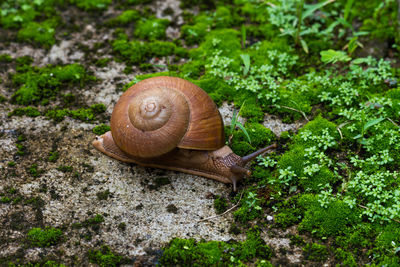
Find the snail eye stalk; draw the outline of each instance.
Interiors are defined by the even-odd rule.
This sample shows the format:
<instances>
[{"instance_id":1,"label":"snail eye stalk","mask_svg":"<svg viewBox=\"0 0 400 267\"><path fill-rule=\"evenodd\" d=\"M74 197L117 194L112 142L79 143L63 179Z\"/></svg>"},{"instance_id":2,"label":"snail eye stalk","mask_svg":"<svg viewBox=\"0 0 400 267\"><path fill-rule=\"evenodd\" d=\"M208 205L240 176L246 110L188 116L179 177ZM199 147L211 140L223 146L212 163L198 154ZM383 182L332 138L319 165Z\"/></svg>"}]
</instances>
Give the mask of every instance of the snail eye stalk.
<instances>
[{"instance_id":1,"label":"snail eye stalk","mask_svg":"<svg viewBox=\"0 0 400 267\"><path fill-rule=\"evenodd\" d=\"M256 158L258 156L264 153L269 150L273 149L277 147L277 144L275 143L271 145L264 148L258 150L246 156L242 157L243 165L244 165Z\"/></svg>"}]
</instances>

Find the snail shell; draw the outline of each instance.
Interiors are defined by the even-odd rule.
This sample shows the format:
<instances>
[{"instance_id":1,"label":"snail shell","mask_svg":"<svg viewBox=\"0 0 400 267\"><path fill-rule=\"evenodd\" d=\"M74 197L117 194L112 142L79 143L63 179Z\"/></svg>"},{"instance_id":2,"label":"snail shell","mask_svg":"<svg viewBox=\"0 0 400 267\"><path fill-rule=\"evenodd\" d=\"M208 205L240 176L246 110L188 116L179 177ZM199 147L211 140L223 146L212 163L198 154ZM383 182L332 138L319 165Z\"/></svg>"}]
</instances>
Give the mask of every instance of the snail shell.
<instances>
[{"instance_id":1,"label":"snail shell","mask_svg":"<svg viewBox=\"0 0 400 267\"><path fill-rule=\"evenodd\" d=\"M111 119L111 131L113 139L117 146L126 153L134 157L147 158L158 157L171 151L176 147L188 149L203 150L216 150L225 144L222 118L214 102L202 89L192 83L180 78L163 76L146 79L130 87L121 97L114 108Z\"/></svg>"}]
</instances>

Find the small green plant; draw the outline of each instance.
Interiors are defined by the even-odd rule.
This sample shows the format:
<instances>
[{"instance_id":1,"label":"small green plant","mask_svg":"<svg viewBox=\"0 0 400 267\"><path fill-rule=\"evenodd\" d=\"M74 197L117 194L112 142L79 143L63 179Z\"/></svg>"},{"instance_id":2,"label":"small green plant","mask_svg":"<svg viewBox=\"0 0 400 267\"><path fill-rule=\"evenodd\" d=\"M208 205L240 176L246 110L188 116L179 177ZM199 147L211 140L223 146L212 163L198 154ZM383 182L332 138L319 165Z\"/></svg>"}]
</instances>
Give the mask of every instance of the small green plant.
<instances>
[{"instance_id":1,"label":"small green plant","mask_svg":"<svg viewBox=\"0 0 400 267\"><path fill-rule=\"evenodd\" d=\"M237 127L243 132L247 139L250 144L251 142L251 140L249 135L247 131L241 122L239 121L238 120L241 108L242 108L244 104L244 102L238 112L235 110L234 109L233 114L231 122L230 131L231 135L229 137L228 142L229 144L233 136L234 131L236 128Z\"/></svg>"},{"instance_id":2,"label":"small green plant","mask_svg":"<svg viewBox=\"0 0 400 267\"><path fill-rule=\"evenodd\" d=\"M58 244L61 240L62 236L62 232L60 229L49 227L47 227L43 229L41 228L33 228L28 232L27 237L30 242L33 246L40 247L49 247Z\"/></svg>"},{"instance_id":3,"label":"small green plant","mask_svg":"<svg viewBox=\"0 0 400 267\"><path fill-rule=\"evenodd\" d=\"M95 126L92 131L94 132L93 133L97 135L101 135L107 132L108 131L110 131L110 126L105 124L102 124Z\"/></svg>"},{"instance_id":4,"label":"small green plant","mask_svg":"<svg viewBox=\"0 0 400 267\"><path fill-rule=\"evenodd\" d=\"M307 260L318 261L323 261L327 259L328 253L326 246L320 244L314 243L310 244L308 243L303 249L305 256L305 257Z\"/></svg>"},{"instance_id":5,"label":"small green plant","mask_svg":"<svg viewBox=\"0 0 400 267\"><path fill-rule=\"evenodd\" d=\"M240 56L242 60L244 65L243 72L243 76L247 76L248 72L249 74L250 66L250 55L246 54L241 54Z\"/></svg>"},{"instance_id":6,"label":"small green plant","mask_svg":"<svg viewBox=\"0 0 400 267\"><path fill-rule=\"evenodd\" d=\"M49 152L48 162L49 161L50 162L56 162L59 157L59 155L58 151L53 151Z\"/></svg>"},{"instance_id":7,"label":"small green plant","mask_svg":"<svg viewBox=\"0 0 400 267\"><path fill-rule=\"evenodd\" d=\"M217 214L221 214L222 213L227 209L228 205L227 200L223 197L217 195L214 200L214 208Z\"/></svg>"},{"instance_id":8,"label":"small green plant","mask_svg":"<svg viewBox=\"0 0 400 267\"><path fill-rule=\"evenodd\" d=\"M333 64L337 62L347 62L351 60L351 59L345 52L341 51L337 51L330 49L329 50L323 51L320 52L321 57L321 61L325 63L333 63Z\"/></svg>"},{"instance_id":9,"label":"small green plant","mask_svg":"<svg viewBox=\"0 0 400 267\"><path fill-rule=\"evenodd\" d=\"M56 169L64 173L71 172L73 171L73 167L71 166L61 165Z\"/></svg>"},{"instance_id":10,"label":"small green plant","mask_svg":"<svg viewBox=\"0 0 400 267\"><path fill-rule=\"evenodd\" d=\"M103 246L98 250L90 250L89 253L89 261L93 263L95 263L102 267L112 267L119 266L120 263L122 259L122 257L118 255L115 255L108 246Z\"/></svg>"},{"instance_id":11,"label":"small green plant","mask_svg":"<svg viewBox=\"0 0 400 267\"><path fill-rule=\"evenodd\" d=\"M321 25L317 23L313 24L311 27L305 25L305 20L310 17L318 10L335 1L333 0L329 0L314 4L305 4L305 0L295 1L297 0L285 0L276 5L272 4L267 7L268 12L270 15L269 21L280 29L282 35L287 35L292 37L296 45L300 45L306 53L309 53L309 49L306 40L303 38L308 35L315 35L322 38L330 35L330 31L323 31L319 29Z\"/></svg>"},{"instance_id":12,"label":"small green plant","mask_svg":"<svg viewBox=\"0 0 400 267\"><path fill-rule=\"evenodd\" d=\"M70 0L70 2L74 4L80 8L85 10L88 11L103 10L107 9L110 4L111 4L112 0Z\"/></svg>"},{"instance_id":13,"label":"small green plant","mask_svg":"<svg viewBox=\"0 0 400 267\"><path fill-rule=\"evenodd\" d=\"M30 168L28 169L29 173L32 177L36 177L40 176L40 175L42 171L38 169L38 164L34 163L36 164L32 164Z\"/></svg>"},{"instance_id":14,"label":"small green plant","mask_svg":"<svg viewBox=\"0 0 400 267\"><path fill-rule=\"evenodd\" d=\"M381 122L387 118L383 118L385 117L376 118L366 121L366 117L364 112L362 118L362 125L360 133L352 138L356 139L361 145L363 145L367 144L367 140L365 137L365 135L368 129L373 126L380 123Z\"/></svg>"}]
</instances>

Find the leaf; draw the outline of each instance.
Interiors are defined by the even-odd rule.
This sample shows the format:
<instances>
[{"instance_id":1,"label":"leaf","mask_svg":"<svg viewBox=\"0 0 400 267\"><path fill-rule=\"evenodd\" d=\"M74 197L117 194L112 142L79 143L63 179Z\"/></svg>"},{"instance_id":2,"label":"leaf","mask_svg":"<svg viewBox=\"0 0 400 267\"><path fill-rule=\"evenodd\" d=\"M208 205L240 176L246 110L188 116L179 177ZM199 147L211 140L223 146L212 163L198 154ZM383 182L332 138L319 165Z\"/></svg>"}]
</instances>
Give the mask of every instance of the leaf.
<instances>
[{"instance_id":1,"label":"leaf","mask_svg":"<svg viewBox=\"0 0 400 267\"><path fill-rule=\"evenodd\" d=\"M346 3L344 13L344 20L346 20L347 22L348 18L348 17L350 13L350 11L354 2L354 0L347 0Z\"/></svg>"},{"instance_id":2,"label":"leaf","mask_svg":"<svg viewBox=\"0 0 400 267\"><path fill-rule=\"evenodd\" d=\"M317 10L328 4L329 4L335 1L336 0L328 0L324 2L311 5L305 5L305 10L302 14L302 20L310 16Z\"/></svg>"},{"instance_id":3,"label":"leaf","mask_svg":"<svg viewBox=\"0 0 400 267\"><path fill-rule=\"evenodd\" d=\"M300 42L304 51L308 54L309 52L307 43L302 39L300 39Z\"/></svg>"},{"instance_id":4,"label":"leaf","mask_svg":"<svg viewBox=\"0 0 400 267\"><path fill-rule=\"evenodd\" d=\"M231 133L232 135L235 128L237 122L238 112L237 114L236 110L234 110L233 113L231 124L231 129L230 127L231 131Z\"/></svg>"},{"instance_id":5,"label":"leaf","mask_svg":"<svg viewBox=\"0 0 400 267\"><path fill-rule=\"evenodd\" d=\"M248 73L250 68L250 55L246 54L241 54L240 56L243 62L244 66L243 74L245 77Z\"/></svg>"},{"instance_id":6,"label":"leaf","mask_svg":"<svg viewBox=\"0 0 400 267\"><path fill-rule=\"evenodd\" d=\"M237 122L236 124L243 132L247 138L250 144L251 144L251 140L249 134L248 135L247 131L242 124L243 123Z\"/></svg>"},{"instance_id":7,"label":"leaf","mask_svg":"<svg viewBox=\"0 0 400 267\"><path fill-rule=\"evenodd\" d=\"M356 65L368 62L368 59L366 58L358 58L356 59L355 59L350 63L355 64L356 64Z\"/></svg>"},{"instance_id":8,"label":"leaf","mask_svg":"<svg viewBox=\"0 0 400 267\"><path fill-rule=\"evenodd\" d=\"M365 36L369 34L371 32L363 31L357 31L359 32L354 32L354 36Z\"/></svg>"},{"instance_id":9,"label":"leaf","mask_svg":"<svg viewBox=\"0 0 400 267\"><path fill-rule=\"evenodd\" d=\"M351 60L351 59L346 53L342 51L338 51L330 49L329 50L321 51L320 53L321 57L321 61L325 63L335 63L339 61L342 62L347 62Z\"/></svg>"},{"instance_id":10,"label":"leaf","mask_svg":"<svg viewBox=\"0 0 400 267\"><path fill-rule=\"evenodd\" d=\"M372 126L376 125L377 124L386 119L385 117L381 117L381 118L374 119L369 121L366 123L365 122L364 128L363 126L364 131L371 127Z\"/></svg>"},{"instance_id":11,"label":"leaf","mask_svg":"<svg viewBox=\"0 0 400 267\"><path fill-rule=\"evenodd\" d=\"M344 26L348 28L349 28L353 29L352 25L348 22L342 18L338 18L337 21L339 22Z\"/></svg>"},{"instance_id":12,"label":"leaf","mask_svg":"<svg viewBox=\"0 0 400 267\"><path fill-rule=\"evenodd\" d=\"M349 42L347 46L348 46L348 54L351 55L355 50L358 46L358 41L357 43L358 37L353 37Z\"/></svg>"},{"instance_id":13,"label":"leaf","mask_svg":"<svg viewBox=\"0 0 400 267\"><path fill-rule=\"evenodd\" d=\"M359 143L363 145L367 145L367 139L363 138L364 139L358 140Z\"/></svg>"}]
</instances>

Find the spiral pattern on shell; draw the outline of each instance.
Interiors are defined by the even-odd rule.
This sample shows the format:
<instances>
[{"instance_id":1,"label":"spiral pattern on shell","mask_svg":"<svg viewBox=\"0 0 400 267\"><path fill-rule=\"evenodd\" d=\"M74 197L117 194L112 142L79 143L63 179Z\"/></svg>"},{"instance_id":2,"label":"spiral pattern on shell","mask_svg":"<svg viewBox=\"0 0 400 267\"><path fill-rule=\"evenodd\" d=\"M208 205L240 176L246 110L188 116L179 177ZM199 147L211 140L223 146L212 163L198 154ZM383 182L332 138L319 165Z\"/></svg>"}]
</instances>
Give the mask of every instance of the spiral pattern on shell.
<instances>
[{"instance_id":1,"label":"spiral pattern on shell","mask_svg":"<svg viewBox=\"0 0 400 267\"><path fill-rule=\"evenodd\" d=\"M165 76L146 79L136 84L127 90L121 97L114 108L111 119L111 130L113 138L118 147L131 156L143 158L151 158L163 155L171 151L176 147L205 150L213 150L224 146L223 122L217 108L211 98L199 87L183 79Z\"/></svg>"}]
</instances>

